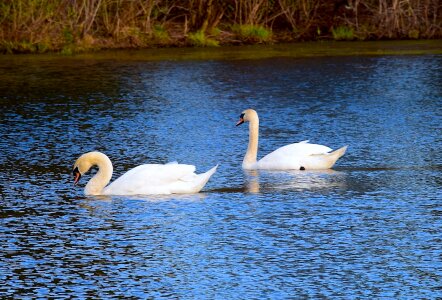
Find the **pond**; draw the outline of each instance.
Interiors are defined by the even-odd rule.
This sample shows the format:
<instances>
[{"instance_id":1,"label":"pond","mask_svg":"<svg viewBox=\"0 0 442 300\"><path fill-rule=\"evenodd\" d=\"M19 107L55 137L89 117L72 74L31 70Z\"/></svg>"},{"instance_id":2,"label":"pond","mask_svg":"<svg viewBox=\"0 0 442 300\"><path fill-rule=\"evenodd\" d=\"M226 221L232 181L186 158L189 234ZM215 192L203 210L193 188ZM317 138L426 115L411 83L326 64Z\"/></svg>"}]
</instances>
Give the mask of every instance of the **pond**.
<instances>
[{"instance_id":1,"label":"pond","mask_svg":"<svg viewBox=\"0 0 442 300\"><path fill-rule=\"evenodd\" d=\"M395 48L387 43L352 44L357 53L329 52L332 47L326 43L309 52L303 45L303 54L287 45L285 50L265 46L211 50L189 49L109 52L71 57L53 56L0 56L0 150L0 298L57 298L254 299L339 298L396 299L437 298L442 291L442 154L442 53L384 53L383 48ZM190 195L86 197L82 191L91 174L85 175L78 186L73 186L72 165L80 155L93 149L108 154L114 165L113 179L139 164L177 162L195 165L199 174L219 163L217 171L200 193ZM247 108L256 108L260 117L260 140L258 158L286 144L306 140L336 149L349 144L348 150L331 171L243 171L241 165L248 143L248 126L234 127L242 111ZM409 49L425 49L425 45L417 44Z\"/></svg>"}]
</instances>

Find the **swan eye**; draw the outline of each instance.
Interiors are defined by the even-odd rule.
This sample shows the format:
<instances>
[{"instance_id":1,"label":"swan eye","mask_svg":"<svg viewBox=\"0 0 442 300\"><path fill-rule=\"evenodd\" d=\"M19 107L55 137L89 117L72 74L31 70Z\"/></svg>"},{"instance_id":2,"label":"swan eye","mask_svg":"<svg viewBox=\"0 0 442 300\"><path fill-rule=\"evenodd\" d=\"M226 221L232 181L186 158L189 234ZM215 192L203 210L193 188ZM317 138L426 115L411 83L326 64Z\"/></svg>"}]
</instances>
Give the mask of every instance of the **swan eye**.
<instances>
[{"instance_id":1,"label":"swan eye","mask_svg":"<svg viewBox=\"0 0 442 300\"><path fill-rule=\"evenodd\" d=\"M244 123L244 115L246 114L242 113L240 116L240 118L238 122L237 121L236 126L238 126Z\"/></svg>"},{"instance_id":2,"label":"swan eye","mask_svg":"<svg viewBox=\"0 0 442 300\"><path fill-rule=\"evenodd\" d=\"M73 169L73 174L75 177L77 173L80 173L78 169L78 167L75 167L74 171Z\"/></svg>"}]
</instances>

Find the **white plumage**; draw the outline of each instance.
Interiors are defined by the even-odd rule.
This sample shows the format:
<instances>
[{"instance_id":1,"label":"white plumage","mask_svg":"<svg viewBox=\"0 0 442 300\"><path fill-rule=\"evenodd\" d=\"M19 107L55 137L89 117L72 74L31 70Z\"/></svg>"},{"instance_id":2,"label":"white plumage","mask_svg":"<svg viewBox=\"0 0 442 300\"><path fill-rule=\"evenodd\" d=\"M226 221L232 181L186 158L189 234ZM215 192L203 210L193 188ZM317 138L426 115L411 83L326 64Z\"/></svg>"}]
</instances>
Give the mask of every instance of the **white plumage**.
<instances>
[{"instance_id":1,"label":"white plumage","mask_svg":"<svg viewBox=\"0 0 442 300\"><path fill-rule=\"evenodd\" d=\"M217 166L202 174L195 174L195 166L191 165L174 163L164 164L146 164L135 167L127 172L106 187L112 176L112 172L113 168L110 159L104 154L96 151L84 154L75 162L74 169L75 183L77 183L81 176L89 170L93 165L97 165L99 169L96 175L90 179L85 188L85 195L126 195L151 194L197 193L203 188L211 176L215 173Z\"/></svg>"},{"instance_id":2,"label":"white plumage","mask_svg":"<svg viewBox=\"0 0 442 300\"><path fill-rule=\"evenodd\" d=\"M332 149L326 146L317 144L310 144L308 140L297 143L290 144L277 149L263 157L261 160L257 161L258 142L259 130L259 120L258 115L254 109L248 109L243 111L237 126L245 122L250 122L249 129L249 142L247 151L243 161L242 168L247 169L287 170L314 170L331 168L340 157L346 152L347 145L331 153Z\"/></svg>"}]
</instances>

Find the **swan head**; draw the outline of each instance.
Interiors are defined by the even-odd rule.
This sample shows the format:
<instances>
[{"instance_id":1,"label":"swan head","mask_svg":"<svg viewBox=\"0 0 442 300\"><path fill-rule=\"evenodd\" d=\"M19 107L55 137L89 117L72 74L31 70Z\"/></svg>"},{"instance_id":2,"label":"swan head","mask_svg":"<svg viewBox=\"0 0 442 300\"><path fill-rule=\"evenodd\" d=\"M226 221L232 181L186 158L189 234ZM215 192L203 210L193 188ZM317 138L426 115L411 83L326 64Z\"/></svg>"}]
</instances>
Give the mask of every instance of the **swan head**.
<instances>
[{"instance_id":1,"label":"swan head","mask_svg":"<svg viewBox=\"0 0 442 300\"><path fill-rule=\"evenodd\" d=\"M236 125L237 127L245 122L249 122L252 120L258 119L258 116L256 111L252 109L246 109L241 113L240 118Z\"/></svg>"},{"instance_id":2,"label":"swan head","mask_svg":"<svg viewBox=\"0 0 442 300\"><path fill-rule=\"evenodd\" d=\"M81 178L81 176L87 172L92 166L93 165L90 158L91 158L91 152L88 153L84 154L79 157L74 164L73 168L74 184L75 185L78 183Z\"/></svg>"},{"instance_id":3,"label":"swan head","mask_svg":"<svg viewBox=\"0 0 442 300\"><path fill-rule=\"evenodd\" d=\"M92 151L94 152L89 152L82 155L75 162L73 167L74 185L76 185L84 174L89 171L91 167L98 164L103 161L108 162L106 163L111 164L109 158L105 155L103 153L96 151Z\"/></svg>"}]
</instances>

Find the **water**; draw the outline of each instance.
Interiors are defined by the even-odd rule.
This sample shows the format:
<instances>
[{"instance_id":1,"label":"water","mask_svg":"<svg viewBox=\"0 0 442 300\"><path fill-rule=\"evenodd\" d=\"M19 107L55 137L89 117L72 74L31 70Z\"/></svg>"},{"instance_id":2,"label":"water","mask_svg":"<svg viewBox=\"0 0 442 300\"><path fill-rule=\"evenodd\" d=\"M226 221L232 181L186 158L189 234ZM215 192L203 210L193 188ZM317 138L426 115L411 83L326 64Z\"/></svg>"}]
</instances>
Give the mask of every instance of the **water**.
<instances>
[{"instance_id":1,"label":"water","mask_svg":"<svg viewBox=\"0 0 442 300\"><path fill-rule=\"evenodd\" d=\"M0 58L1 137L0 142L0 298L94 298L235 299L359 298L374 299L433 299L440 297L442 289L442 195L441 191L442 57L438 55L279 57L255 59L216 59L151 60L123 52L108 58L19 57ZM114 179L132 167L144 163L164 163L175 160L196 165L200 173L219 163L219 169L200 194L196 195L85 197L82 190L90 175L83 177L79 187L74 187L71 169L76 157L92 149L107 153L114 165ZM241 162L247 146L247 126L234 127L242 110L254 107L261 117L260 157L282 145L306 139L335 148L348 144L349 150L332 171L243 172Z\"/></svg>"}]
</instances>

